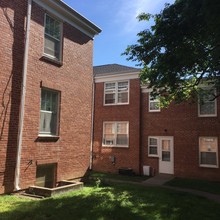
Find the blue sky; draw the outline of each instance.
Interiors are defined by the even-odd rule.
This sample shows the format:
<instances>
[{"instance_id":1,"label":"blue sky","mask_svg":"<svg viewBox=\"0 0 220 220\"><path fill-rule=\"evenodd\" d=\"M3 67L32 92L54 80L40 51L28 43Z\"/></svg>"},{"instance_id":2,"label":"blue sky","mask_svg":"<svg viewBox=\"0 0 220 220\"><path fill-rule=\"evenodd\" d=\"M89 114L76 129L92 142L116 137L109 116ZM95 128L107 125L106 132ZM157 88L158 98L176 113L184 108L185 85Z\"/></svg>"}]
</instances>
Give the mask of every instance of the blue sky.
<instances>
[{"instance_id":1,"label":"blue sky","mask_svg":"<svg viewBox=\"0 0 220 220\"><path fill-rule=\"evenodd\" d=\"M123 65L136 67L135 66L136 63L126 60L126 56L121 56L121 53L124 52L127 46L136 43L137 38L136 35L138 32L146 28L146 22L140 22L136 19L137 15L143 12L149 13L153 14L158 13L164 8L164 3L174 3L174 0L79 0L81 1L64 0L65 4L66 3L78 12L101 28L102 32L94 38L94 51L93 64L96 65L112 64L115 63Z\"/></svg>"}]
</instances>

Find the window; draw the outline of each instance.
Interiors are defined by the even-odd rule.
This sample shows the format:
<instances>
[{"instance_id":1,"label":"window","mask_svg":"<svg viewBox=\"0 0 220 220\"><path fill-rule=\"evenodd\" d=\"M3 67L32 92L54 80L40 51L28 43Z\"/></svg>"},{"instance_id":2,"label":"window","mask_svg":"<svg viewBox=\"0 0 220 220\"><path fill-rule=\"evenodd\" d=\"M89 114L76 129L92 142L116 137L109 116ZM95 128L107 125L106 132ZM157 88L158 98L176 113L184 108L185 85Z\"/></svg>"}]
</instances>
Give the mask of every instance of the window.
<instances>
[{"instance_id":1,"label":"window","mask_svg":"<svg viewBox=\"0 0 220 220\"><path fill-rule=\"evenodd\" d=\"M128 131L129 123L127 122L104 122L103 127L103 146L118 147L128 147Z\"/></svg>"},{"instance_id":2,"label":"window","mask_svg":"<svg viewBox=\"0 0 220 220\"><path fill-rule=\"evenodd\" d=\"M159 142L158 138L150 137L148 139L148 156L158 156L158 143L159 145L158 140Z\"/></svg>"},{"instance_id":3,"label":"window","mask_svg":"<svg viewBox=\"0 0 220 220\"><path fill-rule=\"evenodd\" d=\"M160 102L158 98L154 99L149 93L149 112L159 112L160 110Z\"/></svg>"},{"instance_id":4,"label":"window","mask_svg":"<svg viewBox=\"0 0 220 220\"><path fill-rule=\"evenodd\" d=\"M115 104L116 98L115 100L116 94L116 83L106 83L105 86L105 104Z\"/></svg>"},{"instance_id":5,"label":"window","mask_svg":"<svg viewBox=\"0 0 220 220\"><path fill-rule=\"evenodd\" d=\"M58 92L43 88L41 91L41 101L40 120L40 134L45 135L57 135L58 133L58 110L59 94Z\"/></svg>"},{"instance_id":6,"label":"window","mask_svg":"<svg viewBox=\"0 0 220 220\"><path fill-rule=\"evenodd\" d=\"M161 152L162 156L161 154L162 158L161 157L162 161L171 161L171 140L161 140Z\"/></svg>"},{"instance_id":7,"label":"window","mask_svg":"<svg viewBox=\"0 0 220 220\"><path fill-rule=\"evenodd\" d=\"M104 104L107 105L127 104L128 104L129 96L129 82L127 81L122 81L120 82L113 82L105 83L104 96Z\"/></svg>"},{"instance_id":8,"label":"window","mask_svg":"<svg viewBox=\"0 0 220 220\"><path fill-rule=\"evenodd\" d=\"M213 90L204 89L202 93L200 94L199 101L199 116L202 117L208 117L217 116L217 100L215 98L215 90L211 89Z\"/></svg>"},{"instance_id":9,"label":"window","mask_svg":"<svg viewBox=\"0 0 220 220\"><path fill-rule=\"evenodd\" d=\"M200 162L200 166L203 167L218 167L218 144L217 137L200 137L199 140L199 146Z\"/></svg>"},{"instance_id":10,"label":"window","mask_svg":"<svg viewBox=\"0 0 220 220\"><path fill-rule=\"evenodd\" d=\"M60 22L46 14L45 17L45 25L44 44L44 54L48 57L55 60L60 61L61 59L61 31L62 27L61 22Z\"/></svg>"}]
</instances>

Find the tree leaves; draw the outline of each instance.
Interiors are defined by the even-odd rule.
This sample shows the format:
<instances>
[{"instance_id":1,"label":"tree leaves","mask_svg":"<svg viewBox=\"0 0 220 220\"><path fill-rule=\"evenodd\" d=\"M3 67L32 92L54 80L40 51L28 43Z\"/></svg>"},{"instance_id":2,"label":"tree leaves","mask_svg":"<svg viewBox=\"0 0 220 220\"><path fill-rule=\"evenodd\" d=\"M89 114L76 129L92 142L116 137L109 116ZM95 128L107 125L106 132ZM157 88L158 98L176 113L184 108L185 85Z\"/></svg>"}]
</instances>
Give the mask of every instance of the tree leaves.
<instances>
[{"instance_id":1,"label":"tree leaves","mask_svg":"<svg viewBox=\"0 0 220 220\"><path fill-rule=\"evenodd\" d=\"M199 86L204 82L204 77L208 82L212 82L213 86L218 89L220 84L220 6L220 0L178 0L172 5L167 4L161 13L154 15L143 13L138 16L139 21L148 22L153 18L154 24L148 29L146 29L137 34L139 38L136 44L128 46L126 50L123 54L128 56L128 60L138 61L140 66L143 67L141 75L141 79L143 83L147 83L149 88L153 90L152 94L156 96L160 95L163 105L166 106L172 101L179 102L190 99L200 92Z\"/></svg>"}]
</instances>

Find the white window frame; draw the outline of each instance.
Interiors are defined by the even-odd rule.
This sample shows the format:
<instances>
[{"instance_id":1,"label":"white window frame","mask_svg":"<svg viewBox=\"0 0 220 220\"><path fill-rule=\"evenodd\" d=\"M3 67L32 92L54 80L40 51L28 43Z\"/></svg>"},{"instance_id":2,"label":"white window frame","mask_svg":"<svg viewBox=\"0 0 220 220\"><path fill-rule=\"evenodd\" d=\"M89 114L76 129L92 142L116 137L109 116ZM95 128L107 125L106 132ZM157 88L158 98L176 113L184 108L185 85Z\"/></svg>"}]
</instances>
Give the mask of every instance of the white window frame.
<instances>
[{"instance_id":1,"label":"white window frame","mask_svg":"<svg viewBox=\"0 0 220 220\"><path fill-rule=\"evenodd\" d=\"M107 121L103 122L103 127L102 142L102 147L119 147L128 148L129 146L129 122L127 121ZM117 125L121 123L126 123L127 125L127 145L120 145L116 143L117 139ZM104 138L105 132L104 134L105 128L105 124L113 124L114 128L114 137L113 144L109 144L109 145L104 143Z\"/></svg>"},{"instance_id":2,"label":"white window frame","mask_svg":"<svg viewBox=\"0 0 220 220\"><path fill-rule=\"evenodd\" d=\"M209 137L205 136L201 136L200 138L199 136L199 166L202 167L213 168L217 168L219 167L218 156L218 137L213 137L215 136ZM206 164L201 164L201 153L202 151L200 149L201 140L202 138L211 139L215 138L216 140L217 138L217 142L216 157L216 163L218 164L214 165ZM208 152L210 151L205 151Z\"/></svg>"},{"instance_id":3,"label":"white window frame","mask_svg":"<svg viewBox=\"0 0 220 220\"><path fill-rule=\"evenodd\" d=\"M63 22L60 21L60 20L53 16L47 13L45 13L44 18L44 45L43 52L44 56L55 61L61 62L62 60L63 52L62 47L63 49ZM59 56L58 58L54 56L52 56L49 54L45 52L45 35L47 35L47 36L56 40L59 41ZM46 32L46 18L47 16L55 20L60 23L60 39L55 38L49 34L47 33Z\"/></svg>"},{"instance_id":4,"label":"white window frame","mask_svg":"<svg viewBox=\"0 0 220 220\"><path fill-rule=\"evenodd\" d=\"M215 99L212 101L207 101L210 102L214 102L215 106L215 110L214 108L215 113L213 114L201 114L200 111L200 99L199 97L198 104L198 116L201 117L216 117L217 115L217 99ZM205 87L207 88L203 88L203 90L213 90L215 95L216 95L216 89L212 89Z\"/></svg>"},{"instance_id":5,"label":"white window frame","mask_svg":"<svg viewBox=\"0 0 220 220\"><path fill-rule=\"evenodd\" d=\"M54 112L50 111L42 110L41 108L42 90L50 91L49 92L57 93L57 110L56 115L57 113L56 120L56 126L55 130L56 130L55 134L53 134L50 132L42 132L41 129L40 125L39 127L39 135L37 136L42 137L46 136L50 137L54 137L53 136L57 137L59 134L59 125L60 113L59 115L60 111L60 92L56 90L49 89L44 87L42 87L41 90L40 107L40 113L46 113L44 112L48 113L47 112L52 114ZM41 115L40 117L40 124L41 122Z\"/></svg>"},{"instance_id":6,"label":"white window frame","mask_svg":"<svg viewBox=\"0 0 220 220\"><path fill-rule=\"evenodd\" d=\"M152 97L150 93L149 94L149 103L148 101L149 105L149 112L160 112L161 111L160 106L160 100L158 98L154 99L152 99ZM150 108L151 104L152 103L158 103L158 109L152 109Z\"/></svg>"},{"instance_id":7,"label":"white window frame","mask_svg":"<svg viewBox=\"0 0 220 220\"><path fill-rule=\"evenodd\" d=\"M127 105L129 104L130 90L130 81L128 80L123 80L121 81L113 81L105 82L104 85L104 95L103 100L104 106L120 105ZM120 82L127 82L128 84L128 92L127 90L128 96L128 102L124 103L118 102L118 93L119 95L118 88L118 83L122 83ZM115 85L115 102L113 103L106 104L105 102L105 98L106 94L109 94L107 93L106 92L106 84L110 84L108 83L114 83Z\"/></svg>"},{"instance_id":8,"label":"white window frame","mask_svg":"<svg viewBox=\"0 0 220 220\"><path fill-rule=\"evenodd\" d=\"M148 139L148 156L151 157L159 157L159 137L157 136L149 136ZM157 147L157 154L151 154L150 151L150 146ZM151 145L150 144L150 139L156 139L157 141L157 145L153 145L155 146Z\"/></svg>"}]
</instances>

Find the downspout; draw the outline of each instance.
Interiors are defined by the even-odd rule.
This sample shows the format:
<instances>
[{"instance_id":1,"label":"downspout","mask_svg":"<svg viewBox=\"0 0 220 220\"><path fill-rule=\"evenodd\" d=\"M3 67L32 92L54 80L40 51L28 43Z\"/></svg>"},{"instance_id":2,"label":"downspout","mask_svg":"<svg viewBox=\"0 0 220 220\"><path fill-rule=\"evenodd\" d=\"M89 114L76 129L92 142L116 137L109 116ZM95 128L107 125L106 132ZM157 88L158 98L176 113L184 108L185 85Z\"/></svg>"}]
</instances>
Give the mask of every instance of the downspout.
<instances>
[{"instance_id":1,"label":"downspout","mask_svg":"<svg viewBox=\"0 0 220 220\"><path fill-rule=\"evenodd\" d=\"M21 160L22 140L23 133L24 117L25 98L26 90L26 80L27 72L28 56L29 40L30 26L31 14L32 4L32 0L28 0L27 10L26 29L25 39L24 56L23 64L22 77L22 88L20 108L19 120L18 131L18 144L16 160L15 175L14 185L14 189L15 191L20 190L19 184L20 180L20 166Z\"/></svg>"},{"instance_id":2,"label":"downspout","mask_svg":"<svg viewBox=\"0 0 220 220\"><path fill-rule=\"evenodd\" d=\"M92 122L91 127L91 136L90 151L90 162L89 169L92 170L93 156L93 140L94 136L93 138L94 134L94 113L95 97L95 85L94 76L94 72L93 75L92 90L92 114L91 118Z\"/></svg>"},{"instance_id":3,"label":"downspout","mask_svg":"<svg viewBox=\"0 0 220 220\"><path fill-rule=\"evenodd\" d=\"M141 82L140 85L140 97L139 112L140 116L139 114L139 124L140 122L139 127L139 174L142 175L143 175L143 170L142 166L143 168L142 164L143 166L142 150L143 146L142 148L142 133L143 129L142 124L142 112L143 114L142 105L142 97L143 99L142 95L143 97L141 86Z\"/></svg>"}]
</instances>

